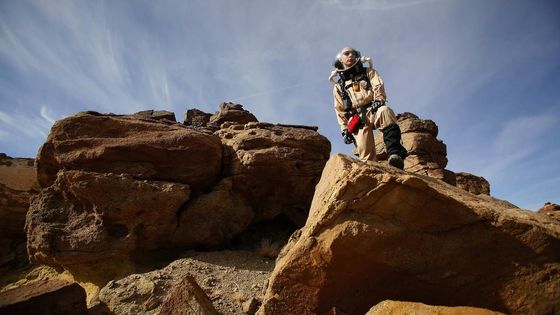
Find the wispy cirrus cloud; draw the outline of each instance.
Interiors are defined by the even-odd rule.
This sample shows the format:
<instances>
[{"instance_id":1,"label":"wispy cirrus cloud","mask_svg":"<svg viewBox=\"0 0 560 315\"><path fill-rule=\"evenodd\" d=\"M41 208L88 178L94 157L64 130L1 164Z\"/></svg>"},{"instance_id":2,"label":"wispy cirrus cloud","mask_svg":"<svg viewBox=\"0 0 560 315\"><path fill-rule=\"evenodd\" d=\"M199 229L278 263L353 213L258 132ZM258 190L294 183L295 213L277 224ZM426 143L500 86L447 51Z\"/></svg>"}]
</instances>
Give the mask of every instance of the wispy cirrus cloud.
<instances>
[{"instance_id":1,"label":"wispy cirrus cloud","mask_svg":"<svg viewBox=\"0 0 560 315\"><path fill-rule=\"evenodd\" d=\"M330 0L327 2L337 5L340 9L355 10L379 10L379 11L400 9L412 6L422 5L430 2L439 1L437 0L347 0Z\"/></svg>"}]
</instances>

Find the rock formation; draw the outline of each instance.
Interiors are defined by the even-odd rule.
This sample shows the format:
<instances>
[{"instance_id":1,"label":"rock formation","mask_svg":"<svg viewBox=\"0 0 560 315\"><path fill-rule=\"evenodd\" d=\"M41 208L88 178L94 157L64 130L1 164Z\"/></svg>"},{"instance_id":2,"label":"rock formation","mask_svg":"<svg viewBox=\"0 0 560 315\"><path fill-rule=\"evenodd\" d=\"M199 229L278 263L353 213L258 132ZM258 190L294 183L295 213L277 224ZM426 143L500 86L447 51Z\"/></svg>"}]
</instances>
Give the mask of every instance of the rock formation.
<instances>
[{"instance_id":1,"label":"rock formation","mask_svg":"<svg viewBox=\"0 0 560 315\"><path fill-rule=\"evenodd\" d=\"M0 268L14 258L12 237L26 238L30 261L57 267L47 278L31 273L22 281L0 289L0 299L12 299L14 292L37 292L41 303L71 301L64 294L50 295L57 282L50 277L79 282L86 290L91 314L186 314L190 312L208 314L272 314L378 314L413 312L448 314L549 314L560 311L560 226L557 219L558 205L548 204L536 215L489 196L489 183L482 177L447 170L446 144L437 139L438 125L406 112L398 117L405 147L409 150L404 173L383 163L365 163L337 154L328 161L331 143L313 127L260 122L239 104L223 103L214 115L189 108L182 123L176 123L174 113L150 110L128 115L82 112L55 123L36 160L38 179L33 173L33 161L0 156L0 231L9 241L0 240ZM294 227L300 227L281 251L271 278L273 262L263 257L275 257ZM382 138L376 137L379 158L384 158ZM236 248L212 253L200 250ZM26 212L25 235L21 233ZM78 300L85 300L81 291Z\"/></svg>"},{"instance_id":2,"label":"rock formation","mask_svg":"<svg viewBox=\"0 0 560 315\"><path fill-rule=\"evenodd\" d=\"M420 303L392 301L387 300L378 304L368 311L365 315L395 315L404 314L447 315L504 315L503 313L491 311L485 309L469 307L455 307L433 306Z\"/></svg>"},{"instance_id":3,"label":"rock formation","mask_svg":"<svg viewBox=\"0 0 560 315\"><path fill-rule=\"evenodd\" d=\"M442 140L437 139L439 129L434 121L421 119L414 114L407 112L397 115L398 123L402 133L403 146L407 149L409 155L405 160L404 170L410 172L435 178L440 179L450 184L461 188L474 194L483 194L490 195L490 185L487 180L482 177L463 172L455 173L445 168L448 162L447 155L447 148L445 144ZM376 152L379 160L386 160L387 158L383 141L383 135L380 131L375 134L375 140Z\"/></svg>"},{"instance_id":4,"label":"rock formation","mask_svg":"<svg viewBox=\"0 0 560 315\"><path fill-rule=\"evenodd\" d=\"M27 216L28 255L34 262L66 266L110 259L125 259L135 252L173 247L186 248L215 247L225 244L252 224L272 219L282 214L303 226L315 187L330 151L330 142L312 127L276 125L256 122L256 118L237 104L225 103L220 106L220 111L209 117L207 125L202 124L205 120L192 119L190 127L176 122L168 112L146 111L130 115L101 114L93 112L82 112L55 123L47 140L37 155L37 171L43 190L34 198Z\"/></svg>"},{"instance_id":5,"label":"rock formation","mask_svg":"<svg viewBox=\"0 0 560 315\"><path fill-rule=\"evenodd\" d=\"M542 207L542 208L538 210L538 213L541 214L548 216L559 221L560 221L560 205L548 202Z\"/></svg>"},{"instance_id":6,"label":"rock formation","mask_svg":"<svg viewBox=\"0 0 560 315\"><path fill-rule=\"evenodd\" d=\"M335 155L328 161L316 191L305 227L294 234L279 256L260 310L260 314L321 314L334 308L344 314L364 314L374 305L386 299L421 302L433 305L481 307L496 311L519 314L549 314L557 310L560 303L560 226L547 218L485 195L474 195L436 180L403 172L379 163L363 163L342 155Z\"/></svg>"},{"instance_id":7,"label":"rock formation","mask_svg":"<svg viewBox=\"0 0 560 315\"><path fill-rule=\"evenodd\" d=\"M219 315L209 298L191 275L187 275L183 280L178 283L175 287L171 289L169 293L162 303L158 315L208 315Z\"/></svg>"},{"instance_id":8,"label":"rock formation","mask_svg":"<svg viewBox=\"0 0 560 315\"><path fill-rule=\"evenodd\" d=\"M99 294L99 299L111 314L170 314L186 306L181 300L197 301L196 306L207 310L211 309L205 296L211 299L216 310L223 314L244 314L242 309L244 303L253 301L260 297L266 280L270 274L270 268L264 261L256 259L254 252L243 252L239 255L229 251L222 252L204 253L191 257L179 259L160 269L140 274L133 274L118 280L112 281L102 288ZM241 268L232 267L232 262L236 262ZM205 292L200 292L199 287Z\"/></svg>"},{"instance_id":9,"label":"rock formation","mask_svg":"<svg viewBox=\"0 0 560 315\"><path fill-rule=\"evenodd\" d=\"M134 115L129 116L107 115L91 112L83 112L56 122L52 128L48 138L39 151L37 158L37 170L39 182L44 189L53 184L59 170L78 170L103 173L128 174L139 180L155 180L176 182L190 185L192 189L201 190L209 189L217 180L221 171L222 157L222 148L219 138L190 129L178 123L171 123L166 120L139 119Z\"/></svg>"},{"instance_id":10,"label":"rock formation","mask_svg":"<svg viewBox=\"0 0 560 315\"><path fill-rule=\"evenodd\" d=\"M60 170L54 185L44 189L33 199L27 219L26 228L28 239L27 244L30 261L53 265L69 265L107 259L120 259L125 258L134 251L169 247L176 225L176 212L190 197L189 185L178 183L136 180L126 174L99 173L79 171L68 171Z\"/></svg>"},{"instance_id":11,"label":"rock formation","mask_svg":"<svg viewBox=\"0 0 560 315\"><path fill-rule=\"evenodd\" d=\"M26 212L29 207L29 199L40 189L37 181L33 159L16 158L12 158L0 152L0 219L0 238L24 236L24 228Z\"/></svg>"},{"instance_id":12,"label":"rock formation","mask_svg":"<svg viewBox=\"0 0 560 315\"><path fill-rule=\"evenodd\" d=\"M40 189L37 181L33 159L16 158L12 158L0 152L0 267L12 264L18 264L27 262L25 250L25 233L23 228L25 223L26 214L29 207L31 197L37 193Z\"/></svg>"},{"instance_id":13,"label":"rock formation","mask_svg":"<svg viewBox=\"0 0 560 315\"><path fill-rule=\"evenodd\" d=\"M463 172L455 173L456 182L456 186L477 195L481 194L490 195L490 184L485 178L471 174Z\"/></svg>"},{"instance_id":14,"label":"rock formation","mask_svg":"<svg viewBox=\"0 0 560 315\"><path fill-rule=\"evenodd\" d=\"M86 294L84 290L79 284L56 280L50 281L39 281L4 292L0 293L0 313L7 315L38 314L66 315L83 314L87 314L86 301L85 302Z\"/></svg>"},{"instance_id":15,"label":"rock formation","mask_svg":"<svg viewBox=\"0 0 560 315\"><path fill-rule=\"evenodd\" d=\"M455 184L454 173L445 169L447 162L447 149L445 144L441 140L437 139L438 131L437 125L431 120L424 120L413 114L407 112L402 114L397 115L398 123L401 130L403 145L407 150L409 155L405 160L405 170L411 172L436 178L443 180L453 185ZM378 132L375 134L376 152L379 159L387 159L382 133Z\"/></svg>"}]
</instances>

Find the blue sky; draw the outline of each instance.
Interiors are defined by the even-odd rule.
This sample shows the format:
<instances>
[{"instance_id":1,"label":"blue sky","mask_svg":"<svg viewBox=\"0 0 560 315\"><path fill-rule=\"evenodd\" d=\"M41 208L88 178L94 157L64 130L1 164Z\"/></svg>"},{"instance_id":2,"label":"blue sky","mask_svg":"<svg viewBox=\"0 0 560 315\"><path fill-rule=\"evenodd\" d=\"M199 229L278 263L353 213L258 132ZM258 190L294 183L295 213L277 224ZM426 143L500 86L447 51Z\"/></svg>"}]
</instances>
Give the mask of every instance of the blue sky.
<instances>
[{"instance_id":1,"label":"blue sky","mask_svg":"<svg viewBox=\"0 0 560 315\"><path fill-rule=\"evenodd\" d=\"M396 112L412 112L425 119L432 119L439 125L440 137L448 146L449 170L470 172L490 180L492 195L534 211L548 201L560 203L560 143L558 129L560 119L560 2L555 0L436 0L208 1L54 1L0 0L0 151L14 157L34 157L47 136L54 121L84 110L128 114L147 109L171 110L181 122L188 107L214 113L222 100L241 103L262 121L320 126L319 131L331 140L334 152L350 153L350 146L343 145L332 107L331 86L327 79L335 55L342 46L351 45L372 58L385 82L390 104Z\"/></svg>"}]
</instances>

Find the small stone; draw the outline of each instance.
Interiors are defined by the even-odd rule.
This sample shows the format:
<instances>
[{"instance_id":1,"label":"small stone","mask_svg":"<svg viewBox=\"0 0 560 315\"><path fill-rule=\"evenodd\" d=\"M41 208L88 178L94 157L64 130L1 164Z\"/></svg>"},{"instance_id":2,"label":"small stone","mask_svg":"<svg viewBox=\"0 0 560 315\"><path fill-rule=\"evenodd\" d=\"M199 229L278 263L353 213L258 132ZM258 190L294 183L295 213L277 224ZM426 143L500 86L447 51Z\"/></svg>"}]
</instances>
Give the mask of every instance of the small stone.
<instances>
[{"instance_id":1,"label":"small stone","mask_svg":"<svg viewBox=\"0 0 560 315\"><path fill-rule=\"evenodd\" d=\"M255 314L259 307L261 303L260 301L254 298L251 298L243 303L242 306L243 312L249 315L251 315Z\"/></svg>"}]
</instances>

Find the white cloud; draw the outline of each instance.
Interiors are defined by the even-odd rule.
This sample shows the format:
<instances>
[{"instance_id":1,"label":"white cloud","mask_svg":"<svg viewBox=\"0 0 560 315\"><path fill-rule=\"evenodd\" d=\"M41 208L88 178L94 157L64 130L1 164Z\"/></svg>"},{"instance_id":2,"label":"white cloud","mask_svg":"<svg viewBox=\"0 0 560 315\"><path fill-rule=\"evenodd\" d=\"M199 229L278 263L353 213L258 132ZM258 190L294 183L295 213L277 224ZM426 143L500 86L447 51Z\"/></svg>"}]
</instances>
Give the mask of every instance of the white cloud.
<instances>
[{"instance_id":1,"label":"white cloud","mask_svg":"<svg viewBox=\"0 0 560 315\"><path fill-rule=\"evenodd\" d=\"M51 124L53 124L55 123L55 119L54 119L50 116L48 112L48 108L44 105L42 105L40 110L40 114L42 118L43 118Z\"/></svg>"},{"instance_id":2,"label":"white cloud","mask_svg":"<svg viewBox=\"0 0 560 315\"><path fill-rule=\"evenodd\" d=\"M9 114L5 112L0 111L0 119L4 124L4 131L8 132L15 140L22 135L28 138L36 139L37 138L45 139L52 124L44 118L40 116L24 114L25 113L13 113Z\"/></svg>"},{"instance_id":3,"label":"white cloud","mask_svg":"<svg viewBox=\"0 0 560 315\"><path fill-rule=\"evenodd\" d=\"M422 5L427 3L437 1L435 0L331 0L327 2L337 5L340 9L353 10L380 10L378 11L401 9L407 7L413 6Z\"/></svg>"},{"instance_id":4,"label":"white cloud","mask_svg":"<svg viewBox=\"0 0 560 315\"><path fill-rule=\"evenodd\" d=\"M0 129L0 141L4 141L8 139L9 135L9 133L7 131L3 130Z\"/></svg>"},{"instance_id":5,"label":"white cloud","mask_svg":"<svg viewBox=\"0 0 560 315\"><path fill-rule=\"evenodd\" d=\"M554 130L560 121L558 117L542 114L540 115L524 117L511 119L505 122L499 133L493 141L493 150L484 154L490 155L486 160L486 165L482 170L482 174L491 177L497 177L500 173L503 177L504 170L516 168L511 167L521 161L529 158L546 145L542 140L543 136L550 134L550 131Z\"/></svg>"}]
</instances>

